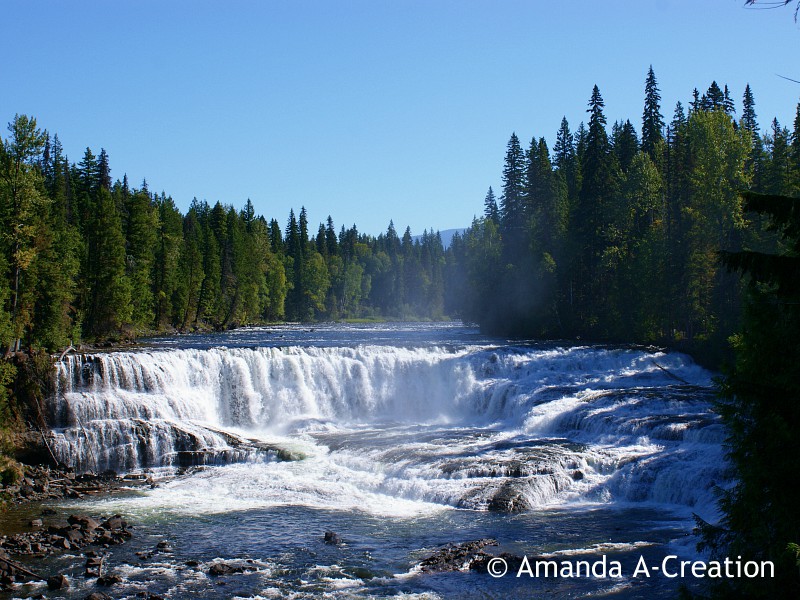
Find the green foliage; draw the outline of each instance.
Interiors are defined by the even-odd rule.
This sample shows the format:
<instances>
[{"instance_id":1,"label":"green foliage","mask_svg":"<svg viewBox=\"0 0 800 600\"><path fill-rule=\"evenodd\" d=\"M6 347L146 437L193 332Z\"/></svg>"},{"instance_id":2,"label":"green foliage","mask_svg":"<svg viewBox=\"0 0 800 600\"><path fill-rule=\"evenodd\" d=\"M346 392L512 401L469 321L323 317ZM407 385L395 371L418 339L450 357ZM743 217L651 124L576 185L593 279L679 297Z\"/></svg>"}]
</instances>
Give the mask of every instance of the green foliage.
<instances>
[{"instance_id":1,"label":"green foliage","mask_svg":"<svg viewBox=\"0 0 800 600\"><path fill-rule=\"evenodd\" d=\"M748 277L749 285L743 332L733 338L736 351L736 363L724 382L720 410L729 428L729 456L737 470L738 483L724 494L721 505L724 511L723 526L715 535L706 535L703 542L719 555L741 555L752 560L772 560L776 565L776 580L736 583L736 593L755 598L796 598L800 592L800 577L795 540L800 539L800 514L797 510L795 483L800 475L800 465L791 449L797 447L800 425L800 347L797 343L800 333L800 199L748 195L747 208L769 217L773 226L783 236L784 250L779 254L766 254L750 251L728 252L723 256L727 265Z\"/></svg>"}]
</instances>

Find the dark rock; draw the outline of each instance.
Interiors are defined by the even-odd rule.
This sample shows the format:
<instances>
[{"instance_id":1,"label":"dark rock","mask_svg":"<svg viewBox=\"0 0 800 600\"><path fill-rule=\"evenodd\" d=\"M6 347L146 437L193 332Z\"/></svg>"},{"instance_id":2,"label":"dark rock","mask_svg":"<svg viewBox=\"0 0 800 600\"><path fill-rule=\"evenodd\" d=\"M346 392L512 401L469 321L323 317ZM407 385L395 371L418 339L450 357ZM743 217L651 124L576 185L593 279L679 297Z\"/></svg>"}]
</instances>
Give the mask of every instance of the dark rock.
<instances>
[{"instance_id":1,"label":"dark rock","mask_svg":"<svg viewBox=\"0 0 800 600\"><path fill-rule=\"evenodd\" d=\"M94 592L86 596L85 600L113 600L113 598L107 594L99 592Z\"/></svg>"},{"instance_id":2,"label":"dark rock","mask_svg":"<svg viewBox=\"0 0 800 600\"><path fill-rule=\"evenodd\" d=\"M244 572L244 568L240 566L237 566L225 563L216 563L211 566L208 572L209 576L219 576L240 573Z\"/></svg>"},{"instance_id":3,"label":"dark rock","mask_svg":"<svg viewBox=\"0 0 800 600\"><path fill-rule=\"evenodd\" d=\"M109 574L111 575L102 576L97 579L97 584L101 586L108 587L122 582L122 577L118 575L114 574Z\"/></svg>"},{"instance_id":4,"label":"dark rock","mask_svg":"<svg viewBox=\"0 0 800 600\"><path fill-rule=\"evenodd\" d=\"M40 514L43 516L52 516L57 514L58 513L54 510L49 508L46 508L42 510Z\"/></svg>"},{"instance_id":5,"label":"dark rock","mask_svg":"<svg viewBox=\"0 0 800 600\"><path fill-rule=\"evenodd\" d=\"M127 522L123 520L122 515L116 515L103 522L102 527L106 530L110 530L127 529Z\"/></svg>"},{"instance_id":6,"label":"dark rock","mask_svg":"<svg viewBox=\"0 0 800 600\"><path fill-rule=\"evenodd\" d=\"M342 541L341 537L333 531L326 531L324 535L324 542L328 544L337 545L341 545Z\"/></svg>"},{"instance_id":7,"label":"dark rock","mask_svg":"<svg viewBox=\"0 0 800 600\"><path fill-rule=\"evenodd\" d=\"M104 558L102 557L89 557L86 562L85 567L85 577L100 577Z\"/></svg>"},{"instance_id":8,"label":"dark rock","mask_svg":"<svg viewBox=\"0 0 800 600\"><path fill-rule=\"evenodd\" d=\"M83 515L72 515L68 518L68 522L73 525L78 525L82 529L88 531L92 531L100 527L100 525L96 520L91 517Z\"/></svg>"},{"instance_id":9,"label":"dark rock","mask_svg":"<svg viewBox=\"0 0 800 600\"><path fill-rule=\"evenodd\" d=\"M481 557L488 556L482 549L487 546L495 546L499 543L491 537L459 544L451 544L441 548L420 563L420 571L427 573L433 573L462 570L471 567L472 563Z\"/></svg>"},{"instance_id":10,"label":"dark rock","mask_svg":"<svg viewBox=\"0 0 800 600\"><path fill-rule=\"evenodd\" d=\"M156 547L160 552L169 553L173 552L173 549L171 544L167 541L162 541L158 543Z\"/></svg>"},{"instance_id":11,"label":"dark rock","mask_svg":"<svg viewBox=\"0 0 800 600\"><path fill-rule=\"evenodd\" d=\"M58 590L63 589L69 587L69 583L67 577L62 574L52 576L47 579L47 583L48 589L53 590Z\"/></svg>"},{"instance_id":12,"label":"dark rock","mask_svg":"<svg viewBox=\"0 0 800 600\"><path fill-rule=\"evenodd\" d=\"M85 541L85 535L82 531L73 529L69 531L64 534L64 538L70 542L70 544L79 545Z\"/></svg>"},{"instance_id":13,"label":"dark rock","mask_svg":"<svg viewBox=\"0 0 800 600\"><path fill-rule=\"evenodd\" d=\"M495 512L506 512L511 513L527 510L532 507L525 498L523 494L510 483L506 483L497 491L488 504L488 510Z\"/></svg>"},{"instance_id":14,"label":"dark rock","mask_svg":"<svg viewBox=\"0 0 800 600\"><path fill-rule=\"evenodd\" d=\"M184 562L185 565L191 567L195 567L199 566L199 562L195 560L189 560Z\"/></svg>"},{"instance_id":15,"label":"dark rock","mask_svg":"<svg viewBox=\"0 0 800 600\"><path fill-rule=\"evenodd\" d=\"M43 526L43 521L40 519L34 519L30 521L30 526L39 528Z\"/></svg>"},{"instance_id":16,"label":"dark rock","mask_svg":"<svg viewBox=\"0 0 800 600\"><path fill-rule=\"evenodd\" d=\"M585 476L583 472L579 470L577 470L572 473L572 479L575 481L579 481L583 480Z\"/></svg>"}]
</instances>

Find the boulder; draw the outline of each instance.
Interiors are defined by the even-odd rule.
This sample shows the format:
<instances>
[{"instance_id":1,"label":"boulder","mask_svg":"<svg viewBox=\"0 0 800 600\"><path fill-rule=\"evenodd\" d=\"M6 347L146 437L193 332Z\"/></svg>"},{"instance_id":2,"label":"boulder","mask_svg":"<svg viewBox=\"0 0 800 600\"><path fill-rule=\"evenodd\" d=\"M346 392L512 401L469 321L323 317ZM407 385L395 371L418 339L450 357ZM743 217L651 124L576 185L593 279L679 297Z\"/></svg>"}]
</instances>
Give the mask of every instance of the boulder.
<instances>
[{"instance_id":1,"label":"boulder","mask_svg":"<svg viewBox=\"0 0 800 600\"><path fill-rule=\"evenodd\" d=\"M336 545L340 545L342 542L341 537L333 531L326 531L324 535L324 542L327 544Z\"/></svg>"},{"instance_id":2,"label":"boulder","mask_svg":"<svg viewBox=\"0 0 800 600\"><path fill-rule=\"evenodd\" d=\"M208 574L215 577L218 576L227 575L244 572L244 568L240 566L237 566L222 562L216 563L209 568Z\"/></svg>"},{"instance_id":3,"label":"boulder","mask_svg":"<svg viewBox=\"0 0 800 600\"><path fill-rule=\"evenodd\" d=\"M63 589L69 587L69 583L67 577L62 574L52 576L47 578L47 585L48 589L53 590L58 590Z\"/></svg>"}]
</instances>

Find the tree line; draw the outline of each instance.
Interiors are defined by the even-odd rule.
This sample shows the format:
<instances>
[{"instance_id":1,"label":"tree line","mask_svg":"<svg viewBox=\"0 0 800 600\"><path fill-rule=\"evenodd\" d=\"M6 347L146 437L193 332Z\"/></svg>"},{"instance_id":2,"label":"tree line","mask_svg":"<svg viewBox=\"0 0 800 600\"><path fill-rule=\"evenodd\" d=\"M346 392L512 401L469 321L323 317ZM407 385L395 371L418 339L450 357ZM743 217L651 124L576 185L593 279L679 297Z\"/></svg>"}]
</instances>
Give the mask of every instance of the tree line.
<instances>
[{"instance_id":1,"label":"tree line","mask_svg":"<svg viewBox=\"0 0 800 600\"><path fill-rule=\"evenodd\" d=\"M70 163L58 137L38 128L35 118L16 115L0 148L0 343L9 352L29 347L56 350L78 341L130 337L153 332L205 328L223 329L241 325L285 320L302 321L363 317L443 318L444 250L439 234L426 231L416 240L408 227L400 238L391 222L385 234L375 237L359 233L355 225L336 231L331 217L311 233L305 209L291 211L285 229L276 220L257 215L249 198L241 210L219 202L194 201L183 215L169 195L150 192L145 180L138 188L130 186L127 177L112 182L109 156L103 148L97 156L88 147L79 163Z\"/></svg>"},{"instance_id":2,"label":"tree line","mask_svg":"<svg viewBox=\"0 0 800 600\"><path fill-rule=\"evenodd\" d=\"M655 73L651 67L646 77L640 134L630 120L615 122L608 131L601 92L595 85L588 106L588 125L581 122L574 133L565 117L561 123L551 152L544 137L533 137L525 150L515 132L507 144L499 198L490 186L484 201L484 215L449 247L445 310L496 333L545 337L585 337L589 339L687 344L716 361L728 338L738 327L742 305L742 282L718 261L719 250L774 250L779 242L762 216L745 214L740 194L743 190L790 195L800 191L800 104L792 133L774 118L767 132L761 133L756 113L754 94L749 85L744 89L740 116L728 88L713 81L703 95L695 89L687 107L678 101L670 121L664 120Z\"/></svg>"}]
</instances>

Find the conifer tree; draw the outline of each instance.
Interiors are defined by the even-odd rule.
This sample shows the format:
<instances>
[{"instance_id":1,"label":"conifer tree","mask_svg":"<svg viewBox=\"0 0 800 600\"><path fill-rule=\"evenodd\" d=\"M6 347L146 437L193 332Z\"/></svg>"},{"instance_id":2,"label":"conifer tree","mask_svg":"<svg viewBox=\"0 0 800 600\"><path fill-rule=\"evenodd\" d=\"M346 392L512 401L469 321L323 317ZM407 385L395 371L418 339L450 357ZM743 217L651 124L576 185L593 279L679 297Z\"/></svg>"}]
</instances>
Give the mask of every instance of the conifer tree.
<instances>
[{"instance_id":1,"label":"conifer tree","mask_svg":"<svg viewBox=\"0 0 800 600\"><path fill-rule=\"evenodd\" d=\"M642 124L642 140L641 149L648 154L652 159L656 160L655 152L659 142L663 139L662 131L664 127L663 115L660 110L660 102L661 98L656 79L653 69L651 64L649 69L645 85L645 99Z\"/></svg>"},{"instance_id":2,"label":"conifer tree","mask_svg":"<svg viewBox=\"0 0 800 600\"><path fill-rule=\"evenodd\" d=\"M513 132L507 146L502 178L503 184L503 192L500 203L500 215L503 231L510 232L523 226L524 211L523 207L525 164L525 157L518 138Z\"/></svg>"},{"instance_id":3,"label":"conifer tree","mask_svg":"<svg viewBox=\"0 0 800 600\"><path fill-rule=\"evenodd\" d=\"M484 216L488 219L492 219L495 223L499 223L499 211L495 195L491 186L490 186L484 200Z\"/></svg>"}]
</instances>

